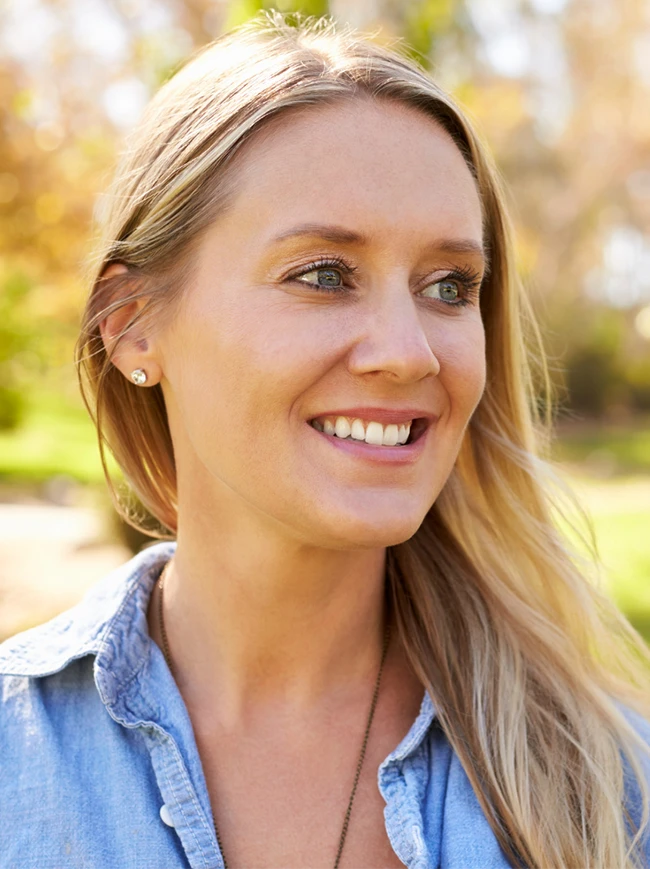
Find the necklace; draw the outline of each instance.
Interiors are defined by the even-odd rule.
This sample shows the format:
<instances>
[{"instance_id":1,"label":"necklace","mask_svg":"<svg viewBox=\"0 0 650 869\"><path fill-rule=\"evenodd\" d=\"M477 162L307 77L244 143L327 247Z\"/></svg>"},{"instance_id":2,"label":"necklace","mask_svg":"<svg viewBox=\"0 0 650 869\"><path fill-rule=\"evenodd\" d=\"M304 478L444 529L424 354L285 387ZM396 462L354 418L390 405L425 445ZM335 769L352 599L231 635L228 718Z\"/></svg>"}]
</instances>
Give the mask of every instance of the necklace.
<instances>
[{"instance_id":1,"label":"necklace","mask_svg":"<svg viewBox=\"0 0 650 869\"><path fill-rule=\"evenodd\" d=\"M390 625L387 625L384 638L380 666L375 684L368 718L352 789L345 815L334 865L334 869L338 869L348 829L353 804L367 747L370 731L378 699L380 684L390 637ZM164 621L163 604L163 592L164 582L170 562L169 561L161 573L157 584L159 592L158 605L158 623L163 645L163 653L170 672L174 675L174 669L171 662L169 647ZM224 869L228 869L223 846L215 820L214 824L216 837L221 853L224 865Z\"/></svg>"}]
</instances>

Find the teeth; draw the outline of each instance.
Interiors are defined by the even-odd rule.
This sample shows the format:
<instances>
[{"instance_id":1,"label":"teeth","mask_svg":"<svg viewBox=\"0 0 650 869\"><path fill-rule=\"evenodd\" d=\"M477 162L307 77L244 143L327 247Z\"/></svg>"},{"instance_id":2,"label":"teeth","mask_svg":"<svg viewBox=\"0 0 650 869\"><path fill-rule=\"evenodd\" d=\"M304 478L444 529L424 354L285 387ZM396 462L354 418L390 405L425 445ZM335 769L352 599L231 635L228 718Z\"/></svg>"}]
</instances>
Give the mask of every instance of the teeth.
<instances>
[{"instance_id":1,"label":"teeth","mask_svg":"<svg viewBox=\"0 0 650 869\"><path fill-rule=\"evenodd\" d=\"M374 445L382 445L383 441L383 426L377 422L369 422L367 426L365 439L366 443Z\"/></svg>"},{"instance_id":2,"label":"teeth","mask_svg":"<svg viewBox=\"0 0 650 869\"><path fill-rule=\"evenodd\" d=\"M322 418L312 422L313 427L331 436L335 436L342 439L350 438L373 445L393 446L402 445L407 441L410 433L411 423L401 425L389 424L385 426L378 422L372 421L365 422L360 419L354 419L340 416L335 418Z\"/></svg>"},{"instance_id":3,"label":"teeth","mask_svg":"<svg viewBox=\"0 0 650 869\"><path fill-rule=\"evenodd\" d=\"M383 432L383 445L391 446L395 446L398 442L399 432L398 426L394 424L391 424L386 426Z\"/></svg>"},{"instance_id":4,"label":"teeth","mask_svg":"<svg viewBox=\"0 0 650 869\"><path fill-rule=\"evenodd\" d=\"M356 419L352 422L351 431L351 438L358 440L366 440L366 434L362 420Z\"/></svg>"},{"instance_id":5,"label":"teeth","mask_svg":"<svg viewBox=\"0 0 650 869\"><path fill-rule=\"evenodd\" d=\"M351 433L351 426L346 417L337 417L335 425L335 433L337 437L342 438L347 438Z\"/></svg>"}]
</instances>

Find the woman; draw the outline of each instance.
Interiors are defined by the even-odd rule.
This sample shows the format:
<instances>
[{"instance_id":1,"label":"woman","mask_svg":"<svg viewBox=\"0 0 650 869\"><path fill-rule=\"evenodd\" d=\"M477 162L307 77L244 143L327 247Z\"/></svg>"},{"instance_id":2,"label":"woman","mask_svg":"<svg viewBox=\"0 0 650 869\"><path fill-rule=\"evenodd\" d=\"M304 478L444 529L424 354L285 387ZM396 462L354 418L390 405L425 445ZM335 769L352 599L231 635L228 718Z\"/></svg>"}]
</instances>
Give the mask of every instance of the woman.
<instances>
[{"instance_id":1,"label":"woman","mask_svg":"<svg viewBox=\"0 0 650 869\"><path fill-rule=\"evenodd\" d=\"M273 13L217 40L162 88L143 119L118 172L79 349L85 392L99 429L136 494L174 541L149 547L95 589L73 610L4 644L2 755L7 776L2 799L3 867L198 867L627 867L648 865L647 817L650 655L638 635L582 574L552 520L551 474L536 452L543 422L533 414L533 378L521 324L533 322L513 272L510 234L495 169L464 115L424 72L398 54L320 20L293 28Z\"/></svg>"}]
</instances>

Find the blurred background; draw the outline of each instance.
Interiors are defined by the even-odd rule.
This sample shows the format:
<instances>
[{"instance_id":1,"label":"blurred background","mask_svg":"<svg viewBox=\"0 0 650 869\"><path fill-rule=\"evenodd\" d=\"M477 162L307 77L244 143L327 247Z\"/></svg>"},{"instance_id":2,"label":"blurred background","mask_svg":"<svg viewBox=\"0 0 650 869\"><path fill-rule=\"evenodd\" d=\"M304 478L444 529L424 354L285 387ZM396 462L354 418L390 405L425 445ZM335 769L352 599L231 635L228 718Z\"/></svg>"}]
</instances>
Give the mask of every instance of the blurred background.
<instances>
[{"instance_id":1,"label":"blurred background","mask_svg":"<svg viewBox=\"0 0 650 869\"><path fill-rule=\"evenodd\" d=\"M592 516L608 589L633 624L650 641L650 135L650 2L643 0L276 0L47 0L0 0L0 640L75 603L88 587L142 544L116 519L105 492L94 431L79 398L72 358L86 288L83 273L92 246L93 220L125 135L134 126L151 94L197 48L266 7L333 17L364 29L379 30L380 39L403 37L415 55L468 111L491 148L509 188L516 229L519 268L539 316L560 401L553 458Z\"/></svg>"}]
</instances>

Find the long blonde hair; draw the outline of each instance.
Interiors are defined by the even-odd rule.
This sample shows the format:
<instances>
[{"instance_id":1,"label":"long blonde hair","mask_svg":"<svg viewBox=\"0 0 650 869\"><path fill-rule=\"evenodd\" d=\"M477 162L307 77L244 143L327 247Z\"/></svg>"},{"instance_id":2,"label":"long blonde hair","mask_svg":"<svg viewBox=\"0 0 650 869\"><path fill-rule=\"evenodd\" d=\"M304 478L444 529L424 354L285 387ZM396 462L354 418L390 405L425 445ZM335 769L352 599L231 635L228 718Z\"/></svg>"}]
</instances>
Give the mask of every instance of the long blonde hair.
<instances>
[{"instance_id":1,"label":"long blonde hair","mask_svg":"<svg viewBox=\"0 0 650 869\"><path fill-rule=\"evenodd\" d=\"M649 795L639 757L644 745L621 709L622 704L650 720L650 653L642 640L588 575L588 562L580 560L558 528L566 499L545 455L552 420L549 384L539 332L513 267L512 235L499 177L487 150L463 113L423 70L399 52L324 19L306 19L291 27L280 13L263 14L211 44L158 91L128 146L111 191L101 246L77 351L82 391L97 425L102 451L108 446L140 501L173 537L177 520L176 480L172 445L161 388L135 389L111 363L98 327L109 312L141 295L149 300L142 313L154 325L172 312L186 284L189 255L204 231L226 205L234 188L231 159L268 120L294 108L361 96L402 102L430 116L451 134L476 179L484 211L485 241L492 261L482 289L488 376L485 392L469 424L453 472L413 538L388 550L387 567L392 601L401 638L412 665L434 701L442 727L459 758L502 847L512 864L536 867L635 867L641 865L636 848L641 834L623 809L625 764L629 763L643 796L642 826L648 821ZM127 275L103 278L108 263L126 263Z\"/></svg>"}]
</instances>

